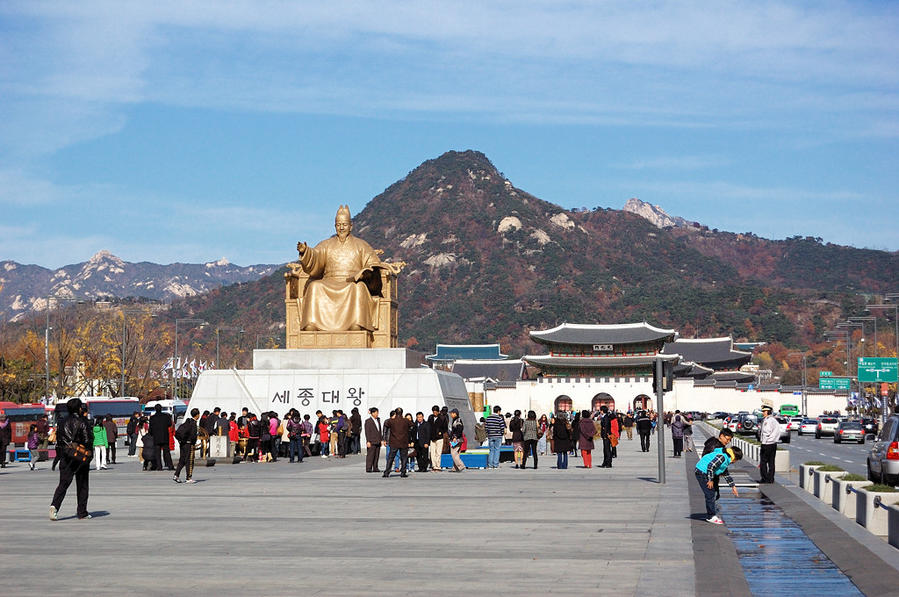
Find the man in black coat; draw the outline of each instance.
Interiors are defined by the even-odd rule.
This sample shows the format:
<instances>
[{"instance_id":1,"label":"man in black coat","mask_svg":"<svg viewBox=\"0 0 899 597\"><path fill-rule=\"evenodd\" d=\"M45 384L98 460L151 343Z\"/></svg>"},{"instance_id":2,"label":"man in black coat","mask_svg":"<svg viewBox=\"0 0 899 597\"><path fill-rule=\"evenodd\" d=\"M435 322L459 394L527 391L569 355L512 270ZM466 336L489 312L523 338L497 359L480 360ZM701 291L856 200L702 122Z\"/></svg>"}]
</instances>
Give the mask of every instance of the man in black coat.
<instances>
[{"instance_id":1,"label":"man in black coat","mask_svg":"<svg viewBox=\"0 0 899 597\"><path fill-rule=\"evenodd\" d=\"M603 405L601 408L602 416L600 420L600 428L603 447L603 461L599 468L612 468L612 454L611 437L612 429L611 425L612 417L607 406Z\"/></svg>"},{"instance_id":2,"label":"man in black coat","mask_svg":"<svg viewBox=\"0 0 899 597\"><path fill-rule=\"evenodd\" d=\"M414 448L419 472L427 472L428 466L430 460L429 449L431 434L431 430L428 421L426 421L422 412L417 412L415 426L413 430Z\"/></svg>"},{"instance_id":3,"label":"man in black coat","mask_svg":"<svg viewBox=\"0 0 899 597\"><path fill-rule=\"evenodd\" d=\"M92 427L83 415L83 403L79 398L74 398L65 403L69 415L58 425L57 434L57 449L63 452L59 463L60 473L60 480L53 497L48 515L52 521L57 520L58 512L67 491L73 479L76 483L77 497L77 515L79 519L90 519L91 515L87 512L87 504L89 491L88 478L90 468L88 463L81 463L65 455L65 449L69 444L76 443L86 448L88 452L92 452L94 439Z\"/></svg>"},{"instance_id":4,"label":"man in black coat","mask_svg":"<svg viewBox=\"0 0 899 597\"><path fill-rule=\"evenodd\" d=\"M176 438L179 442L180 453L179 462L173 476L173 482L180 483L180 473L182 469L186 467L186 482L190 484L194 483L192 476L194 465L195 445L197 441L198 433L198 426L197 422L200 416L200 410L194 407L191 411L191 417L185 420L176 433Z\"/></svg>"},{"instance_id":5,"label":"man in black coat","mask_svg":"<svg viewBox=\"0 0 899 597\"><path fill-rule=\"evenodd\" d=\"M652 429L652 422L649 416L645 410L639 412L636 421L636 426L639 437L640 436L641 446L642 452L648 452L650 448L650 436Z\"/></svg>"},{"instance_id":6,"label":"man in black coat","mask_svg":"<svg viewBox=\"0 0 899 597\"><path fill-rule=\"evenodd\" d=\"M157 470L161 470L163 459L167 470L174 470L169 445L169 430L172 425L172 420L169 414L162 412L162 406L158 404L155 407L155 414L150 417L149 422L149 433L153 436L156 447L156 464Z\"/></svg>"},{"instance_id":7,"label":"man in black coat","mask_svg":"<svg viewBox=\"0 0 899 597\"><path fill-rule=\"evenodd\" d=\"M365 421L364 428L367 448L366 457L366 472L380 472L378 468L378 461L381 447L383 443L383 435L381 422L379 418L379 411L375 406L370 409L370 417Z\"/></svg>"},{"instance_id":8,"label":"man in black coat","mask_svg":"<svg viewBox=\"0 0 899 597\"><path fill-rule=\"evenodd\" d=\"M439 406L435 405L432 408L432 414L428 418L428 422L430 429L430 436L431 442L429 448L429 452L432 471L441 471L441 460L443 451L444 437L448 430L448 419L441 410Z\"/></svg>"},{"instance_id":9,"label":"man in black coat","mask_svg":"<svg viewBox=\"0 0 899 597\"><path fill-rule=\"evenodd\" d=\"M350 453L358 454L361 452L360 437L362 430L362 419L360 414L358 408L354 407L351 412L351 415L349 419L350 425Z\"/></svg>"},{"instance_id":10,"label":"man in black coat","mask_svg":"<svg viewBox=\"0 0 899 597\"><path fill-rule=\"evenodd\" d=\"M395 461L396 454L398 453L400 457L400 465L401 477L407 477L408 449L410 445L410 438L412 431L412 423L404 417L402 408L398 408L394 411L394 415L385 424L385 428L389 431L387 465L382 475L385 478L389 477L391 471L390 468Z\"/></svg>"},{"instance_id":11,"label":"man in black coat","mask_svg":"<svg viewBox=\"0 0 899 597\"><path fill-rule=\"evenodd\" d=\"M6 466L7 449L12 437L12 422L8 420L6 414L0 414L0 468L5 468Z\"/></svg>"},{"instance_id":12,"label":"man in black coat","mask_svg":"<svg viewBox=\"0 0 899 597\"><path fill-rule=\"evenodd\" d=\"M128 457L135 456L137 448L137 441L138 427L140 419L140 413L136 410L132 415L127 424L126 433L128 440L128 444L129 448L128 453Z\"/></svg>"}]
</instances>

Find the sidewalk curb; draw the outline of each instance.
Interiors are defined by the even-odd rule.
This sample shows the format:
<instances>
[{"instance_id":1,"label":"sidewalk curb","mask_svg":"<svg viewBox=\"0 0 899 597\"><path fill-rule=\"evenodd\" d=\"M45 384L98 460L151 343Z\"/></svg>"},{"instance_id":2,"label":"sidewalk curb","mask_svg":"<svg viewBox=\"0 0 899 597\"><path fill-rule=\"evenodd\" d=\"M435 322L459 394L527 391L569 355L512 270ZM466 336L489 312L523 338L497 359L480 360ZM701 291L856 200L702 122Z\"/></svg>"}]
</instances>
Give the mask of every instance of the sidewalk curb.
<instances>
[{"instance_id":1,"label":"sidewalk curb","mask_svg":"<svg viewBox=\"0 0 899 597\"><path fill-rule=\"evenodd\" d=\"M695 580L696 595L702 597L735 596L751 596L750 589L733 543L726 527L708 524L704 520L694 518L691 522L692 539L696 573ZM705 503L703 494L694 479L693 475L687 475L690 508L693 514L705 513ZM698 461L697 453L688 453L684 459L689 473Z\"/></svg>"}]
</instances>

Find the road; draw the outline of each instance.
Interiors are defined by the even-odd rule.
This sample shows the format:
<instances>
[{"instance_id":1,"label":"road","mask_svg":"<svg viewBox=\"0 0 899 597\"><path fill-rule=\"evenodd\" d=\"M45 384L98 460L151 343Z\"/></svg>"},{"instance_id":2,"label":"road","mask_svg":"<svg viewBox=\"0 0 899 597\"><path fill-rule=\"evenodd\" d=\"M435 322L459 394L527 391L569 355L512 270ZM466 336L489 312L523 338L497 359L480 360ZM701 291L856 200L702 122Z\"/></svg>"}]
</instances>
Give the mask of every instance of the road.
<instances>
[{"instance_id":1,"label":"road","mask_svg":"<svg viewBox=\"0 0 899 597\"><path fill-rule=\"evenodd\" d=\"M866 456L873 443L870 435L865 444L847 443L834 444L832 437L826 436L816 440L813 435L806 435L799 437L794 431L790 444L783 445L791 450L791 461L794 467L808 461L817 460L840 466L852 473L866 476Z\"/></svg>"}]
</instances>

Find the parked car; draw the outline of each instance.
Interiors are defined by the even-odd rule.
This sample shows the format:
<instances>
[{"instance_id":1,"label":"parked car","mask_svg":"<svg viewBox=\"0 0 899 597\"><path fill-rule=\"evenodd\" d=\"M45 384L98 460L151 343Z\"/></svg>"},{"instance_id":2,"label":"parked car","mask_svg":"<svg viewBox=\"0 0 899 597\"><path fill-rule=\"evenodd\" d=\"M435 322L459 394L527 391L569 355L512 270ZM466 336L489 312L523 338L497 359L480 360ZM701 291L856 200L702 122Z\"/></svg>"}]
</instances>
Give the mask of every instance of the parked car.
<instances>
[{"instance_id":1,"label":"parked car","mask_svg":"<svg viewBox=\"0 0 899 597\"><path fill-rule=\"evenodd\" d=\"M893 485L899 484L899 415L891 415L885 422L866 459L868 480Z\"/></svg>"},{"instance_id":2,"label":"parked car","mask_svg":"<svg viewBox=\"0 0 899 597\"><path fill-rule=\"evenodd\" d=\"M816 419L808 418L804 418L799 425L798 434L800 436L807 434L814 434L817 428L818 422Z\"/></svg>"},{"instance_id":3,"label":"parked car","mask_svg":"<svg viewBox=\"0 0 899 597\"><path fill-rule=\"evenodd\" d=\"M818 439L825 435L834 435L835 432L841 421L836 417L819 417L815 431L815 438Z\"/></svg>"},{"instance_id":4,"label":"parked car","mask_svg":"<svg viewBox=\"0 0 899 597\"><path fill-rule=\"evenodd\" d=\"M758 425L758 420L756 416L751 414L741 414L736 417L735 427L733 431L738 434L750 434L755 433L756 428Z\"/></svg>"},{"instance_id":5,"label":"parked car","mask_svg":"<svg viewBox=\"0 0 899 597\"><path fill-rule=\"evenodd\" d=\"M773 417L777 420L780 430L779 443L791 443L791 434L789 428L789 418L775 415ZM756 426L755 434L758 441L761 441L761 421Z\"/></svg>"},{"instance_id":6,"label":"parked car","mask_svg":"<svg viewBox=\"0 0 899 597\"><path fill-rule=\"evenodd\" d=\"M844 421L839 424L834 434L834 443L841 443L844 441L853 441L861 444L865 444L865 432L860 422L854 421Z\"/></svg>"},{"instance_id":7,"label":"parked car","mask_svg":"<svg viewBox=\"0 0 899 597\"><path fill-rule=\"evenodd\" d=\"M717 411L719 412L715 412L710 415L710 419L715 419L722 420L726 419L729 415L729 413L722 411Z\"/></svg>"}]
</instances>

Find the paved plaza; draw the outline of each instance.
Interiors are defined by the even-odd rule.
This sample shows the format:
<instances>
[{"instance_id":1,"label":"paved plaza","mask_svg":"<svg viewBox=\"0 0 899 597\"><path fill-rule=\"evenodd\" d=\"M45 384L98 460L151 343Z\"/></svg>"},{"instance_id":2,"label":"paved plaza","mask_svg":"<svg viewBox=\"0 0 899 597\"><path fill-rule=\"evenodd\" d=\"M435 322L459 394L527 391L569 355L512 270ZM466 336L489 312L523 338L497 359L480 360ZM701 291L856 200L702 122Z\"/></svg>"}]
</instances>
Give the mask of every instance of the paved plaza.
<instances>
[{"instance_id":1,"label":"paved plaza","mask_svg":"<svg viewBox=\"0 0 899 597\"><path fill-rule=\"evenodd\" d=\"M47 519L48 504L58 478L46 462L34 473L23 463L0 472L0 508L4 556L0 561L5 594L210 594L221 591L266 595L363 595L446 594L450 588L467 595L602 594L694 595L694 567L684 461L668 461L668 485L656 484L656 452L641 453L638 441L623 441L614 468L585 470L575 458L566 472L554 469L555 458L540 459L540 469L516 470L506 463L501 470L410 474L407 479L365 473L361 456L334 461L311 458L302 463L243 464L196 469L197 485L176 485L168 472L142 472L135 458L90 476L92 521L76 520L74 483L55 523Z\"/></svg>"}]
</instances>

